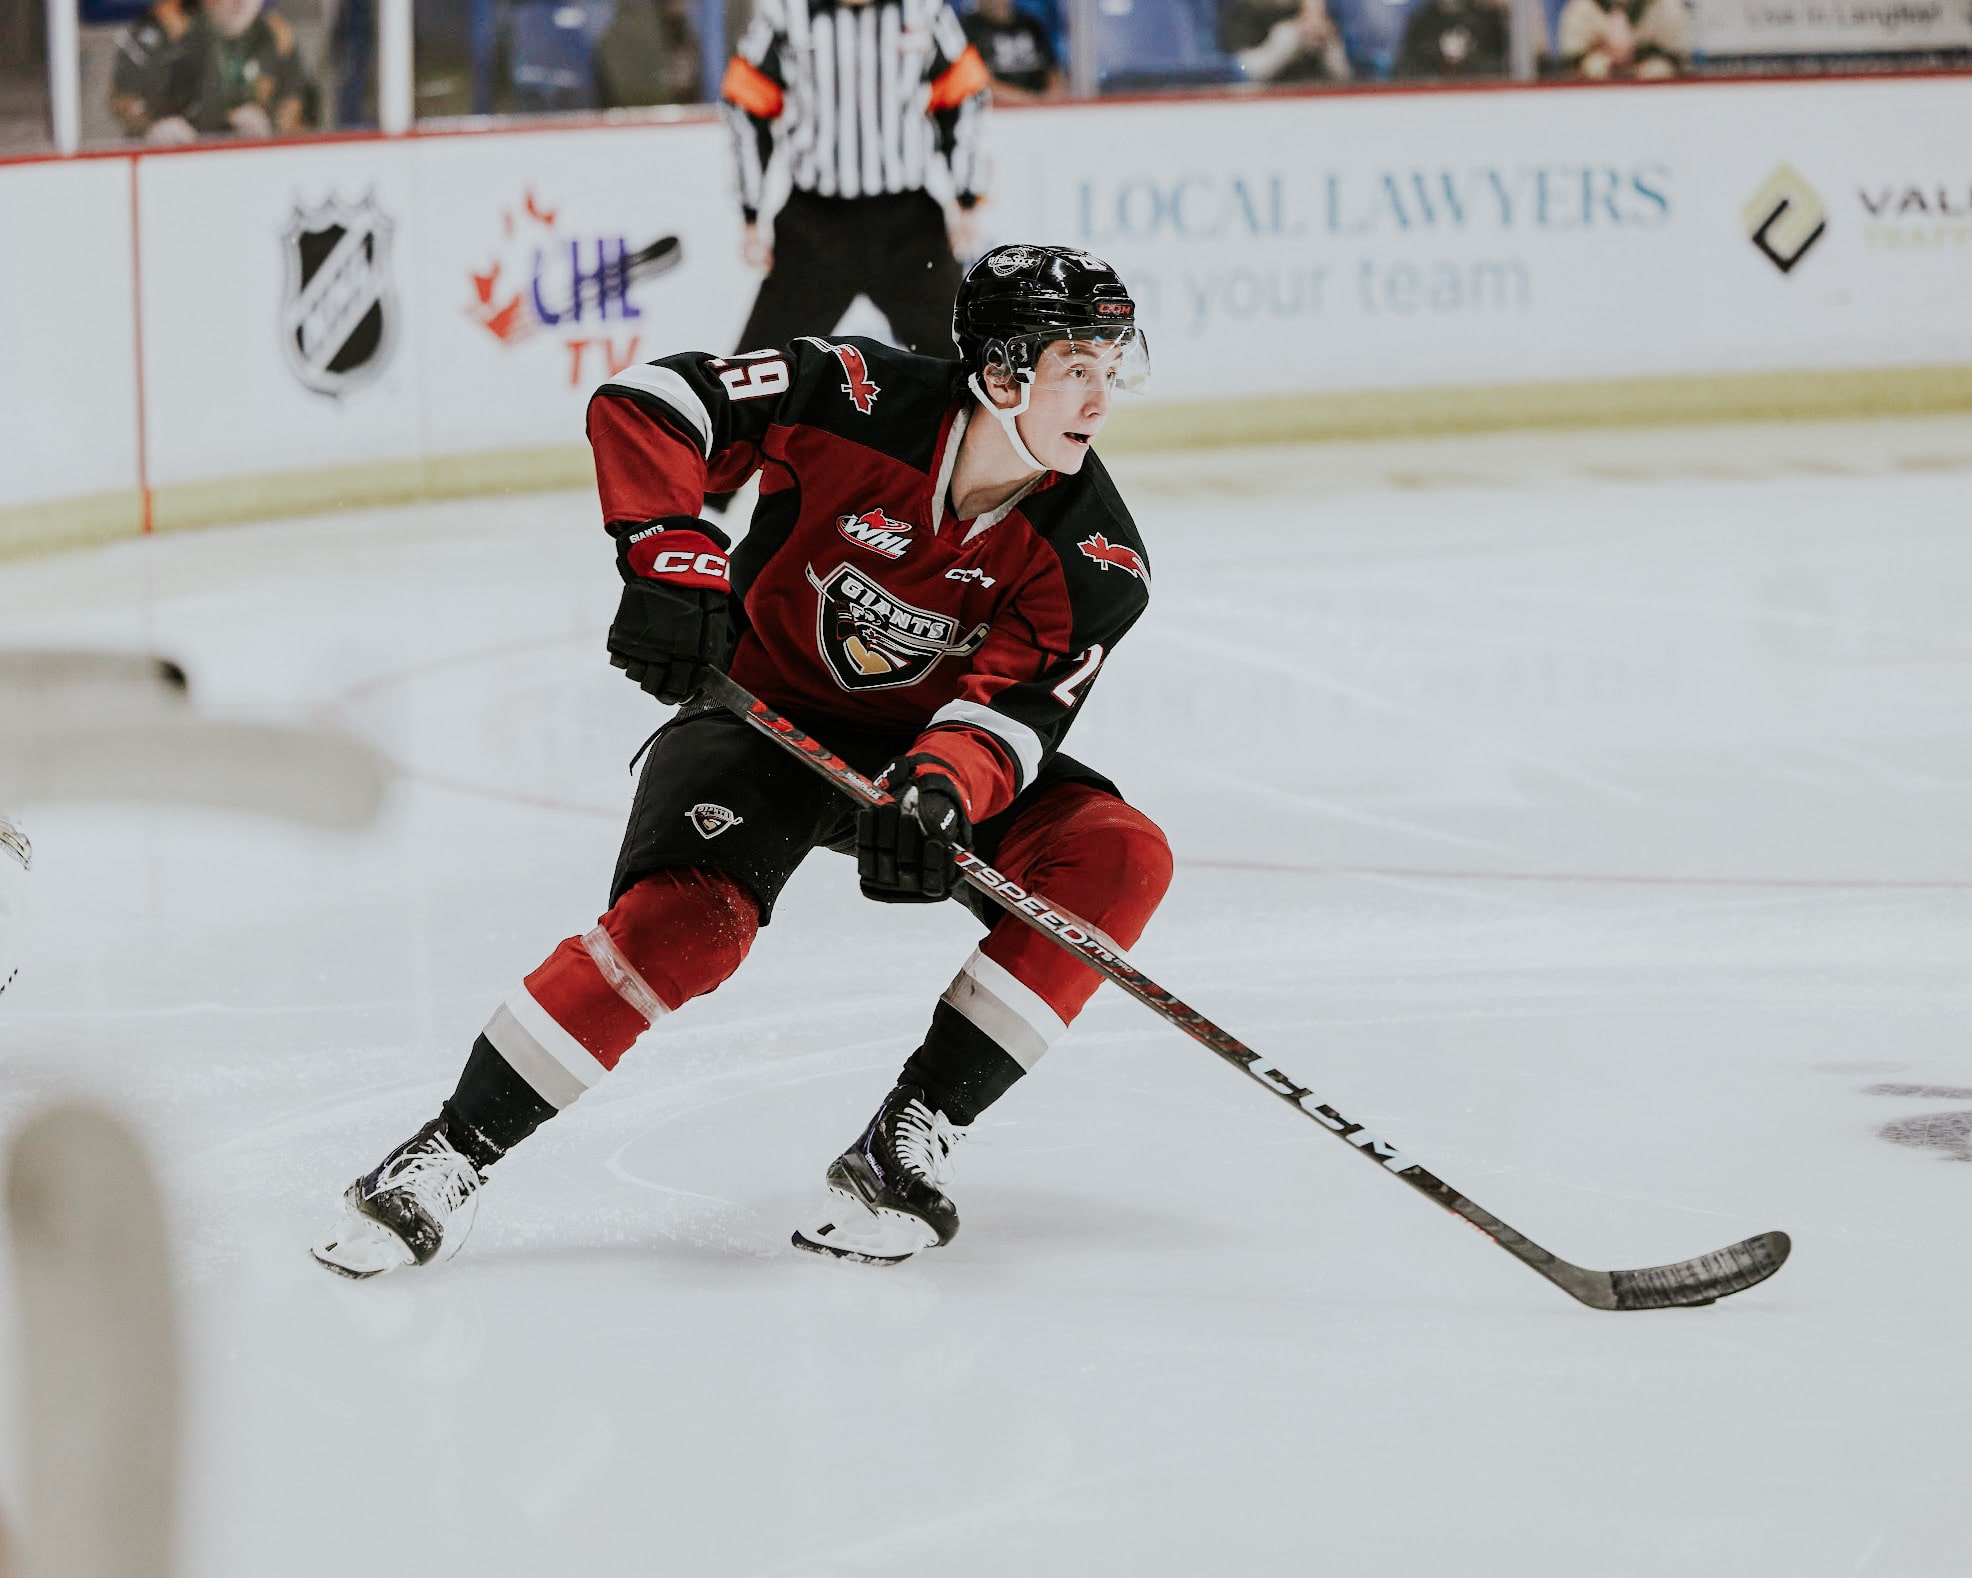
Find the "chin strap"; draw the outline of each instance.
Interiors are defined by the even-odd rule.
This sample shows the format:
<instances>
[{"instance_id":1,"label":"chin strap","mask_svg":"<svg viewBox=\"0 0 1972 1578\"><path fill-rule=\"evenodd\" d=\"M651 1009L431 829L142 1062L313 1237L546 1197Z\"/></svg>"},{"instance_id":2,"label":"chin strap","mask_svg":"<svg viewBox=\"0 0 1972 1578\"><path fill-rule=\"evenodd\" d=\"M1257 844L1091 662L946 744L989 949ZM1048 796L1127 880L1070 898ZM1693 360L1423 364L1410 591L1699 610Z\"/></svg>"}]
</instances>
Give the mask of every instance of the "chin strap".
<instances>
[{"instance_id":1,"label":"chin strap","mask_svg":"<svg viewBox=\"0 0 1972 1578\"><path fill-rule=\"evenodd\" d=\"M1019 379L1020 398L1016 406L1009 408L998 407L989 396L978 373L974 373L968 377L968 386L978 401L999 423L1020 460L1037 472L1050 469L1028 450L1018 432L1015 419L1027 410L1031 399L1032 383L1026 378Z\"/></svg>"}]
</instances>

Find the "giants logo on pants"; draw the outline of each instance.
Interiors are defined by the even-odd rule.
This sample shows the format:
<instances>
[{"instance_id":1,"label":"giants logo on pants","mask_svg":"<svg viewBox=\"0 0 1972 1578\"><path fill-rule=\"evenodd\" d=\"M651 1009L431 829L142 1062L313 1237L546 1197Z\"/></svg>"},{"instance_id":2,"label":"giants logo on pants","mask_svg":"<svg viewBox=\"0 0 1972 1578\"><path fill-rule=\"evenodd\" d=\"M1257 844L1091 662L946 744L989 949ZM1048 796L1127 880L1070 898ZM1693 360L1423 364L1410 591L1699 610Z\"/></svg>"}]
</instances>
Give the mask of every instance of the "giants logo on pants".
<instances>
[{"instance_id":1,"label":"giants logo on pants","mask_svg":"<svg viewBox=\"0 0 1972 1578\"><path fill-rule=\"evenodd\" d=\"M984 642L989 627L982 623L961 639L953 616L922 609L893 598L870 577L845 563L824 579L810 566L806 572L817 593L817 647L838 684L846 691L902 687L918 682L947 655L968 656Z\"/></svg>"},{"instance_id":2,"label":"giants logo on pants","mask_svg":"<svg viewBox=\"0 0 1972 1578\"><path fill-rule=\"evenodd\" d=\"M745 820L725 806L714 803L700 803L693 806L687 814L688 818L703 838L709 840L741 823Z\"/></svg>"}]
</instances>

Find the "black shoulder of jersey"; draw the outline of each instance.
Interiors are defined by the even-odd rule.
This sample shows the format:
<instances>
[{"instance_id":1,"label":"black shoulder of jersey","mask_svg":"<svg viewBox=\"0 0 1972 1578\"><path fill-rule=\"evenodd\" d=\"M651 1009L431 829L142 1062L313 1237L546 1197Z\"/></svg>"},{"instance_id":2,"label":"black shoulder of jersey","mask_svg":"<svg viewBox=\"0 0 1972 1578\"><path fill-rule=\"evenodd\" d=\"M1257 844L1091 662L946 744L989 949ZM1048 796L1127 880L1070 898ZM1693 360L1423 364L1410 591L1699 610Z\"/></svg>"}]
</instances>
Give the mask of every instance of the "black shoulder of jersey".
<instances>
[{"instance_id":1,"label":"black shoulder of jersey","mask_svg":"<svg viewBox=\"0 0 1972 1578\"><path fill-rule=\"evenodd\" d=\"M934 464L942 417L964 389L959 362L913 354L870 338L852 337L836 340L813 337L795 341L790 349L795 359L795 398L783 405L783 417L862 444L928 472Z\"/></svg>"},{"instance_id":2,"label":"black shoulder of jersey","mask_svg":"<svg viewBox=\"0 0 1972 1578\"><path fill-rule=\"evenodd\" d=\"M1091 453L1078 474L1060 477L1054 485L1028 497L1020 507L1037 532L1054 547L1074 576L1086 572L1104 576L1118 570L1141 586L1147 598L1150 581L1149 554L1126 505L1099 457Z\"/></svg>"},{"instance_id":3,"label":"black shoulder of jersey","mask_svg":"<svg viewBox=\"0 0 1972 1578\"><path fill-rule=\"evenodd\" d=\"M1093 640L1113 641L1142 615L1148 604L1151 586L1149 554L1128 510L1101 460L1092 453L1075 476L1066 476L1022 502L1021 511L1057 555L1074 613L1075 639L1079 647Z\"/></svg>"}]
</instances>

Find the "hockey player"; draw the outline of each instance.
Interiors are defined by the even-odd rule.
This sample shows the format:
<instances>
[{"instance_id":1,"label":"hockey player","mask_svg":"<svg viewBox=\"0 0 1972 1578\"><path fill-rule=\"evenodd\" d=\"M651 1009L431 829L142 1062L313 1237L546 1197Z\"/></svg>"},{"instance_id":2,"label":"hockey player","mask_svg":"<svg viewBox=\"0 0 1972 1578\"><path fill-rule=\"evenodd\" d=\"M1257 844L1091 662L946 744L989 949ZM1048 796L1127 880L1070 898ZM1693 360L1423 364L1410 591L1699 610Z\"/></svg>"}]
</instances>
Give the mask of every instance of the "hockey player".
<instances>
[{"instance_id":1,"label":"hockey player","mask_svg":"<svg viewBox=\"0 0 1972 1578\"><path fill-rule=\"evenodd\" d=\"M650 744L604 915L590 932L566 939L494 1012L440 1114L346 1190L344 1218L313 1250L325 1267L359 1278L456 1252L490 1166L610 1071L643 1030L736 970L793 870L818 845L856 854L862 893L881 903L961 898L952 849L961 844L1130 945L1161 900L1172 869L1163 835L1103 777L1058 751L1098 672L1147 605L1151 568L1131 520L1092 447L1116 389L1141 384L1149 365L1131 297L1106 263L1065 247L1005 246L988 253L964 277L953 313L958 365L851 338L722 357L688 353L625 369L596 391L587 415L603 510L625 585L607 643L612 661L661 702L685 704ZM886 1262L951 1240L959 1218L947 1193L953 1140L1036 1063L1091 997L1100 977L1012 918L992 912L987 935L935 1007L927 1033L863 1132L827 1169L827 1207L793 1236L800 1248ZM860 810L729 713L692 699L710 671L724 670L893 791L893 804ZM763 488L751 529L737 550L698 513L705 494L759 469Z\"/></svg>"}]
</instances>

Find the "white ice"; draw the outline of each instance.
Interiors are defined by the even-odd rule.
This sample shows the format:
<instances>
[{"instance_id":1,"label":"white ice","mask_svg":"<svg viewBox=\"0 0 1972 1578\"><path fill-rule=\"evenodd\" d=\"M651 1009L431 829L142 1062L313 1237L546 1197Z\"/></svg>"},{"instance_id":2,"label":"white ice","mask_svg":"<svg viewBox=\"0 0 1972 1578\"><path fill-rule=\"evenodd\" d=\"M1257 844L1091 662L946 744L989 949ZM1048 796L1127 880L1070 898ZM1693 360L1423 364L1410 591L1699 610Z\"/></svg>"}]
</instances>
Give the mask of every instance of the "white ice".
<instances>
[{"instance_id":1,"label":"white ice","mask_svg":"<svg viewBox=\"0 0 1972 1578\"><path fill-rule=\"evenodd\" d=\"M184 1573L201 1578L554 1575L1507 1575L1517 1578L1964 1578L1972 1559L1972 436L1963 424L1464 445L1117 462L1158 572L1153 611L1107 666L1072 742L1170 831L1179 875L1137 958L1158 979L1538 1241L1590 1266L1654 1265L1779 1226L1797 1251L1773 1282L1707 1310L1620 1315L1587 1311L1109 988L959 1157L963 1232L949 1248L890 1271L819 1263L787 1247L827 1162L871 1111L977 932L966 915L866 905L844 860L815 856L735 980L661 1024L604 1083L498 1169L465 1254L443 1268L353 1286L305 1256L343 1184L431 1114L493 1004L603 904L636 747L661 713L603 661L617 579L586 497L512 497L203 533L0 567L6 642L152 647L181 659L208 709L346 721L402 767L383 823L350 837L213 814L122 806L30 807L40 940L0 1010L1 1122L74 1090L104 1094L141 1126L176 1230L190 1381ZM7 1444L0 1491L19 1507L19 1445Z\"/></svg>"}]
</instances>

